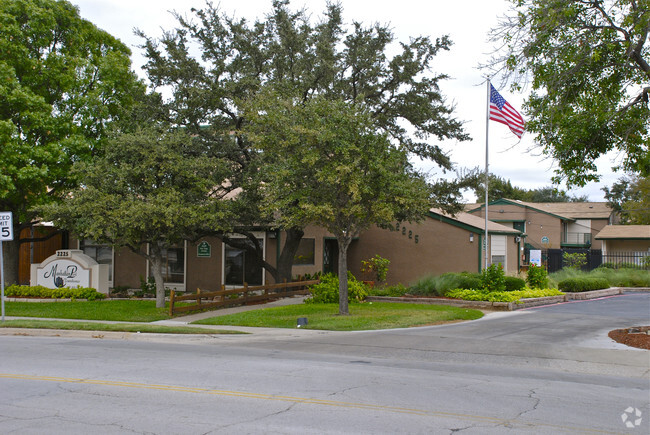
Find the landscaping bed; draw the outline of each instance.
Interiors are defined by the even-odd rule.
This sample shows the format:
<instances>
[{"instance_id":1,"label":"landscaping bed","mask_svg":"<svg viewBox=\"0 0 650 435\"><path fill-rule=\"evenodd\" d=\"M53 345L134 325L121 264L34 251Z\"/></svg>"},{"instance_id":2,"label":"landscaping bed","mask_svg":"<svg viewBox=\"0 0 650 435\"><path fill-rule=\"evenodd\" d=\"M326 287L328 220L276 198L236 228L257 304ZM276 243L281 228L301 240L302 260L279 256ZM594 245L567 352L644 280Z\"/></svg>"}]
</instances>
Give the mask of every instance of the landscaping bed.
<instances>
[{"instance_id":1,"label":"landscaping bed","mask_svg":"<svg viewBox=\"0 0 650 435\"><path fill-rule=\"evenodd\" d=\"M640 326L638 327L634 327L614 330L609 332L608 336L616 342L637 348L650 350L650 326Z\"/></svg>"},{"instance_id":2,"label":"landscaping bed","mask_svg":"<svg viewBox=\"0 0 650 435\"><path fill-rule=\"evenodd\" d=\"M548 305L565 302L572 300L585 300L622 294L623 288L616 288L577 293L567 293L563 295L537 298L532 298L522 299L517 302L500 302L472 301L440 297L432 297L407 295L399 297L368 296L366 301L374 301L428 304L446 305L484 310L503 311L511 311L539 306Z\"/></svg>"}]
</instances>

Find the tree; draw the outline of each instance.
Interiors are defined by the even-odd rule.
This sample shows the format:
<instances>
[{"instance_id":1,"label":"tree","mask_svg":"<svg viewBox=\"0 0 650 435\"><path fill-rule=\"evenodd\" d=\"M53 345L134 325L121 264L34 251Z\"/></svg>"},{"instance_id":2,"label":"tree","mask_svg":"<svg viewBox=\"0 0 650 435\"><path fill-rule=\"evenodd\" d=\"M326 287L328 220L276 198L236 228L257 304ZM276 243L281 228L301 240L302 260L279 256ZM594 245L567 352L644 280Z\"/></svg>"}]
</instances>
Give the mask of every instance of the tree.
<instances>
[{"instance_id":1,"label":"tree","mask_svg":"<svg viewBox=\"0 0 650 435\"><path fill-rule=\"evenodd\" d=\"M165 299L162 270L165 251L184 240L195 240L208 228L227 229L233 217L228 213L229 201L223 200L227 190L219 188L224 184L229 172L228 166L222 158L207 154L185 130L173 130L152 123L132 132L120 133L108 142L103 153L91 161L75 163L74 172L80 179L81 185L62 204L53 204L42 209L44 214L62 228L68 229L81 237L118 247L125 247L149 260L156 285L156 307L164 307Z\"/></svg>"},{"instance_id":2,"label":"tree","mask_svg":"<svg viewBox=\"0 0 650 435\"><path fill-rule=\"evenodd\" d=\"M488 200L507 199L538 203L551 202L585 202L588 200L587 196L570 196L566 191L549 186L528 190L511 185L511 181L490 173L488 181ZM463 175L468 186L470 186L479 201L485 198L485 177L483 172L478 169L474 169Z\"/></svg>"},{"instance_id":3,"label":"tree","mask_svg":"<svg viewBox=\"0 0 650 435\"><path fill-rule=\"evenodd\" d=\"M261 173L263 184L263 207L269 212L284 210L277 218L280 223L289 227L302 227L313 223L325 228L336 237L339 251L338 262L339 284L339 314L348 315L347 252L351 242L361 231L375 225L387 227L397 221L420 220L431 207L431 191L424 177L415 171L409 162L407 152L390 144L386 133L377 132L376 121L365 107L342 101L334 101L320 96L304 102L276 98L262 99L262 104L255 104L247 117L251 124L248 131L255 148L263 154L264 169Z\"/></svg>"},{"instance_id":4,"label":"tree","mask_svg":"<svg viewBox=\"0 0 650 435\"><path fill-rule=\"evenodd\" d=\"M630 187L634 194L634 198L624 202L622 213L628 215L630 224L641 225L650 225L650 177L638 177L633 182Z\"/></svg>"},{"instance_id":5,"label":"tree","mask_svg":"<svg viewBox=\"0 0 650 435\"><path fill-rule=\"evenodd\" d=\"M261 247L255 249L256 241L249 229L262 225L272 228L276 223L273 216L259 209L260 186L252 184L257 172L265 169L258 160L261 155L252 151L246 130L247 121L243 108L245 102L270 90L283 99L306 104L316 97L362 105L374 121L376 128L400 148L422 158L430 159L445 169L452 169L451 161L438 145L429 143L430 139L454 138L461 141L469 138L453 115L453 107L447 105L438 84L448 77L430 72L434 56L441 50L448 50L452 44L446 36L433 42L423 36L397 46L396 55L388 56L395 38L387 26L377 25L367 27L355 22L347 31L343 26L341 5L329 4L321 21L313 24L305 10L292 11L287 0L274 0L271 12L265 19L251 23L229 17L209 3L205 9L193 10L195 21L176 14L179 28L163 34L160 42L141 33L148 62L145 67L152 88L167 88L172 96L166 103L171 123L185 127L203 141L206 148L219 148L232 163L231 187L239 192L236 203L241 213L237 231L249 236L251 243L245 247L262 259ZM303 233L303 226L284 226L287 237L276 267L264 264L275 280L290 279L293 259ZM456 197L449 184L440 186L440 193L450 200ZM197 47L202 55L200 61L193 56ZM223 234L218 234L228 243L237 243Z\"/></svg>"},{"instance_id":6,"label":"tree","mask_svg":"<svg viewBox=\"0 0 650 435\"><path fill-rule=\"evenodd\" d=\"M621 223L622 224L650 225L650 177L640 177L632 175L628 177L623 177L613 184L611 189L606 186L602 189L610 207L619 214Z\"/></svg>"},{"instance_id":7,"label":"tree","mask_svg":"<svg viewBox=\"0 0 650 435\"><path fill-rule=\"evenodd\" d=\"M526 129L536 134L536 138L544 153L556 159L560 167L556 172L555 183L565 178L569 185L583 185L590 181L599 179L595 160L609 151L618 150L623 156L622 169L650 176L649 128L650 124L650 109L648 104L650 89L650 53L647 42L650 29L650 0L513 0L514 10L491 34L500 47L493 61L487 66L492 75L503 73L506 81L511 79L514 88L521 89L527 84L531 84L531 93L523 107L529 118Z\"/></svg>"},{"instance_id":8,"label":"tree","mask_svg":"<svg viewBox=\"0 0 650 435\"><path fill-rule=\"evenodd\" d=\"M7 261L5 281L9 284L17 282L19 244L30 240L19 239L21 230L33 224L38 219L33 207L60 200L77 181L69 172L73 162L88 159L100 149L109 124L131 106L134 97L144 89L130 70L129 49L115 38L79 17L78 9L66 1L44 0L5 0L0 3L0 132L0 159L2 166L0 177L0 210L13 212L15 241L3 243Z\"/></svg>"}]
</instances>

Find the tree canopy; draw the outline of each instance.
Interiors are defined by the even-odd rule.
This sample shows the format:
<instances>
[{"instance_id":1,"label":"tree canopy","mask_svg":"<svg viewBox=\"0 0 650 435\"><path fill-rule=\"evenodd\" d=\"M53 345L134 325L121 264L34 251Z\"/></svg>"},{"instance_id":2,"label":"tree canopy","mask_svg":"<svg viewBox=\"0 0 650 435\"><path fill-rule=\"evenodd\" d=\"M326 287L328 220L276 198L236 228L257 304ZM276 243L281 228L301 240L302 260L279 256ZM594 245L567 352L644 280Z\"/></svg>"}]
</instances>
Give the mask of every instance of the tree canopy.
<instances>
[{"instance_id":1,"label":"tree canopy","mask_svg":"<svg viewBox=\"0 0 650 435\"><path fill-rule=\"evenodd\" d=\"M314 99L327 100L354 106L371 118L375 129L400 150L421 158L430 159L446 170L452 168L451 160L435 141L451 138L465 140L470 139L453 115L453 107L447 104L438 84L447 77L432 71L434 57L441 50L449 50L451 42L445 35L432 42L428 37L417 37L398 45L389 27L377 24L368 26L355 22L348 26L343 22L341 5L328 4L319 22L313 23L307 10L291 10L288 0L274 0L270 13L262 20L252 22L227 16L209 2L205 9L193 9L192 19L177 15L178 28L164 33L160 41L141 33L147 61L145 68L153 90L165 89L171 97L165 101L168 121L175 125L183 126L203 142L206 148L217 149L232 162L231 188L240 191L236 201L240 208L239 231L264 224L272 226L274 217L259 210L260 187L249 183L264 168L247 135L246 104L260 95L274 95L298 108ZM291 263L302 234L301 226L285 226L288 235L276 269L266 265L275 278L291 278ZM455 197L446 190L440 189L445 201Z\"/></svg>"},{"instance_id":2,"label":"tree canopy","mask_svg":"<svg viewBox=\"0 0 650 435\"><path fill-rule=\"evenodd\" d=\"M219 188L226 183L229 167L221 157L207 154L185 130L175 130L150 123L133 132L118 134L106 144L103 154L88 162L79 162L72 168L82 183L62 204L54 204L44 208L43 212L59 226L72 231L79 236L117 247L126 247L150 260L157 289L157 307L164 307L164 288L161 270L164 251L186 240L195 240L208 229L228 229L233 218L229 213L230 202L223 199L228 190Z\"/></svg>"},{"instance_id":3,"label":"tree canopy","mask_svg":"<svg viewBox=\"0 0 650 435\"><path fill-rule=\"evenodd\" d=\"M519 90L530 84L531 93L523 107L528 117L527 130L536 134L536 140L546 154L560 163L554 181L566 180L569 185L581 185L599 178L595 161L599 157L613 150L620 151L622 156L621 169L646 176L650 174L650 109L649 105L650 81L650 51L648 41L650 29L650 0L512 0L513 10L491 34L498 47L494 60L487 66L491 74L501 74Z\"/></svg>"},{"instance_id":4,"label":"tree canopy","mask_svg":"<svg viewBox=\"0 0 650 435\"><path fill-rule=\"evenodd\" d=\"M622 177L610 187L604 187L605 196L611 208L619 214L621 223L622 224L650 225L650 177L641 177L633 175L628 177Z\"/></svg>"},{"instance_id":5,"label":"tree canopy","mask_svg":"<svg viewBox=\"0 0 650 435\"><path fill-rule=\"evenodd\" d=\"M44 0L3 0L0 4L0 129L0 160L2 164L0 175L0 210L12 211L14 218L14 234L18 235L23 227L30 225L36 217L33 207L59 200L77 181L68 174L73 162L89 158L99 150L111 123L128 109L136 95L144 89L130 70L130 51L124 44L80 17L77 8L66 1ZM7 282L16 282L18 270L18 248L20 241L18 237L13 242L5 243L8 255Z\"/></svg>"},{"instance_id":6,"label":"tree canopy","mask_svg":"<svg viewBox=\"0 0 650 435\"><path fill-rule=\"evenodd\" d=\"M502 178L494 174L490 174L488 181L488 200L507 199L538 203L555 202L586 202L588 198L584 196L569 195L566 191L550 186L533 189L526 189L515 186L513 186L510 180ZM468 184L476 196L477 201L483 201L485 197L485 176L483 171L476 169L464 175Z\"/></svg>"},{"instance_id":7,"label":"tree canopy","mask_svg":"<svg viewBox=\"0 0 650 435\"><path fill-rule=\"evenodd\" d=\"M279 223L288 227L303 227L311 223L325 228L337 238L339 253L339 314L348 314L347 267L347 250L352 240L363 230L375 225L386 227L396 221L420 220L430 208L432 192L423 176L415 171L409 162L407 151L392 146L385 133L378 132L371 114L362 107L348 102L330 100L323 97L315 97L304 103L276 98L264 99L262 104L255 104L249 112L251 139L256 149L263 154L264 171L260 171L260 181L263 186L263 204L267 212L282 211L277 217Z\"/></svg>"}]
</instances>

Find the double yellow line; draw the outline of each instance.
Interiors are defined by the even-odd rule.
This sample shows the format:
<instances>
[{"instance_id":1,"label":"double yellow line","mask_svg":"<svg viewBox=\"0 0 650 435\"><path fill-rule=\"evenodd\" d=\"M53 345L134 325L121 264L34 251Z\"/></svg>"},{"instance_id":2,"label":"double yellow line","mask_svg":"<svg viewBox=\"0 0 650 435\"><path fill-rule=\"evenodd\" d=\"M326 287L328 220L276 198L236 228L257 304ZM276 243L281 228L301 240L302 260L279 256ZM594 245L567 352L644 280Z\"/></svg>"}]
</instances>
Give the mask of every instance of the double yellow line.
<instances>
[{"instance_id":1,"label":"double yellow line","mask_svg":"<svg viewBox=\"0 0 650 435\"><path fill-rule=\"evenodd\" d=\"M176 392L243 398L278 401L355 409L370 410L433 417L478 421L498 426L513 427L519 426L528 427L541 427L575 431L586 433L597 433L612 434L617 432L595 430L590 428L565 426L542 423L529 423L513 420L466 414L397 407L354 402L348 402L320 399L278 395L190 387L156 384L151 384L104 380L14 374L0 373L0 378L17 380L40 381L89 385L95 385Z\"/></svg>"}]
</instances>

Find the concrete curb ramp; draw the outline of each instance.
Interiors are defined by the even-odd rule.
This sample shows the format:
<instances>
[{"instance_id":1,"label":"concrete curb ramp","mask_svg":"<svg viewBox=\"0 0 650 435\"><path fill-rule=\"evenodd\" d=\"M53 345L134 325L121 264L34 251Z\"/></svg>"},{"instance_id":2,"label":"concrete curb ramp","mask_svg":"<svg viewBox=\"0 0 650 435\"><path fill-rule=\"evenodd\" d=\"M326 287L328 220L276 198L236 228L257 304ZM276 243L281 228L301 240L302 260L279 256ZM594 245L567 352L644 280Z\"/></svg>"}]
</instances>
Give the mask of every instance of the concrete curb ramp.
<instances>
[{"instance_id":1,"label":"concrete curb ramp","mask_svg":"<svg viewBox=\"0 0 650 435\"><path fill-rule=\"evenodd\" d=\"M402 297L384 297L370 296L366 300L372 302L396 302L411 303L430 304L454 306L468 308L501 311L511 311L540 306L549 305L566 302L573 300L586 300L618 295L622 294L624 290L649 290L645 289L613 287L607 289L576 293L565 293L564 295L548 297L523 299L518 302L494 302L470 301L442 298L434 298L420 297L416 298Z\"/></svg>"}]
</instances>

